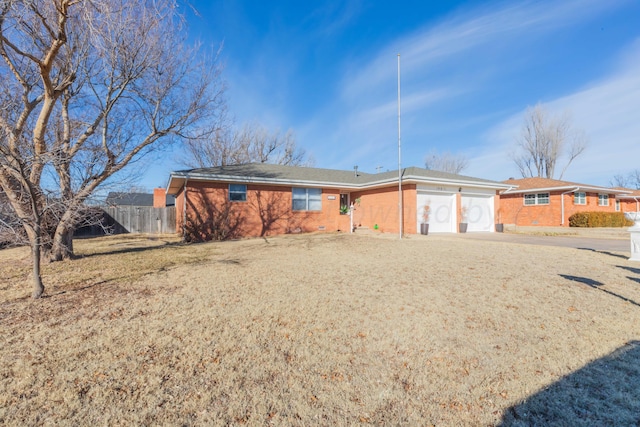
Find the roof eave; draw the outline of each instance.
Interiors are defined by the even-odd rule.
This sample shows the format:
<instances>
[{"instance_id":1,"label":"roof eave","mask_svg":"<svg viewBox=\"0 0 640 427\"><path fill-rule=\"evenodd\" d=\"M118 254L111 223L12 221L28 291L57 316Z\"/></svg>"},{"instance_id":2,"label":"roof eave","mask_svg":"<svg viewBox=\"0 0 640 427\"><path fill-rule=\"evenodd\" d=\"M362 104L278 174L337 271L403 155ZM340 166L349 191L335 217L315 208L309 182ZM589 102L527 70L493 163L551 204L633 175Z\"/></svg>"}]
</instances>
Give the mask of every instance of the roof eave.
<instances>
[{"instance_id":1,"label":"roof eave","mask_svg":"<svg viewBox=\"0 0 640 427\"><path fill-rule=\"evenodd\" d=\"M211 176L206 174L190 173L172 173L170 177L167 189L167 194L175 194L169 191L174 187L176 192L181 185L176 187L171 185L174 179L197 180L201 181L232 182L243 183L302 186L359 190L373 188L377 188L398 183L398 178L394 177L378 180L359 183L345 182L290 179L240 176L236 175L219 175ZM407 183L426 184L444 184L499 190L505 190L513 187L513 185L461 179L455 179L432 177L426 177L415 175L410 175L403 178L403 182Z\"/></svg>"},{"instance_id":2,"label":"roof eave","mask_svg":"<svg viewBox=\"0 0 640 427\"><path fill-rule=\"evenodd\" d=\"M592 191L601 193L621 195L630 194L629 191L600 187L579 185L568 185L570 186L546 187L526 189L519 189L507 190L504 194L514 194L527 193L540 192L563 191L578 191L582 190L587 191Z\"/></svg>"}]
</instances>

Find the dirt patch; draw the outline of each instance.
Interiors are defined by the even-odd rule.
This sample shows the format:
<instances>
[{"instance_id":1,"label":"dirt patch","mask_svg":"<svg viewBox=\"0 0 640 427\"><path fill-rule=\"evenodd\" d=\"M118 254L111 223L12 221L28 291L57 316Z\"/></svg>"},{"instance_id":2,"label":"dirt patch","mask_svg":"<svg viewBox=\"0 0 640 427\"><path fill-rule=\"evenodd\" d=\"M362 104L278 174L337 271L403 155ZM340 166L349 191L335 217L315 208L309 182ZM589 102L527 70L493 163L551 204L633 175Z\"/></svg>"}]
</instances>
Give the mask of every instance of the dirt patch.
<instances>
[{"instance_id":1,"label":"dirt patch","mask_svg":"<svg viewBox=\"0 0 640 427\"><path fill-rule=\"evenodd\" d=\"M77 243L82 259L47 266L46 275L51 297L36 302L22 297L30 293L19 264L2 266L5 288L0 295L0 361L0 424L148 424L349 425L353 424L466 425L556 423L573 425L632 424L640 411L640 365L636 348L640 326L640 268L614 254L437 236L397 239L384 235L317 234L183 246L172 241L119 244L116 240L93 239ZM544 411L563 398L575 411ZM618 390L615 400L604 400L597 390ZM19 261L27 258L14 250L0 254Z\"/></svg>"}]
</instances>

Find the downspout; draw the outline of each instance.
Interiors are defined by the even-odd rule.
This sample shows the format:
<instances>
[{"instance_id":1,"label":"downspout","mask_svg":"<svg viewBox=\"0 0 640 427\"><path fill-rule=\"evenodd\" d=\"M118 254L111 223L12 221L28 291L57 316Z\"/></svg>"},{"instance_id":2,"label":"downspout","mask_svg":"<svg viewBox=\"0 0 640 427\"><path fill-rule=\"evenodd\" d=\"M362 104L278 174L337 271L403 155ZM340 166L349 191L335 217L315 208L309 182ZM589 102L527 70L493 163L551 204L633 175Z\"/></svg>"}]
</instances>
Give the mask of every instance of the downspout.
<instances>
[{"instance_id":1,"label":"downspout","mask_svg":"<svg viewBox=\"0 0 640 427\"><path fill-rule=\"evenodd\" d=\"M185 178L185 181L183 189L183 215L182 232L182 236L184 242L186 239L186 214L187 208L186 210L187 204L187 186L188 178Z\"/></svg>"},{"instance_id":2,"label":"downspout","mask_svg":"<svg viewBox=\"0 0 640 427\"><path fill-rule=\"evenodd\" d=\"M579 187L577 187L573 189L568 191L561 194L561 225L564 225L565 210L564 203L564 195L574 192L574 193L578 191L579 189Z\"/></svg>"}]
</instances>

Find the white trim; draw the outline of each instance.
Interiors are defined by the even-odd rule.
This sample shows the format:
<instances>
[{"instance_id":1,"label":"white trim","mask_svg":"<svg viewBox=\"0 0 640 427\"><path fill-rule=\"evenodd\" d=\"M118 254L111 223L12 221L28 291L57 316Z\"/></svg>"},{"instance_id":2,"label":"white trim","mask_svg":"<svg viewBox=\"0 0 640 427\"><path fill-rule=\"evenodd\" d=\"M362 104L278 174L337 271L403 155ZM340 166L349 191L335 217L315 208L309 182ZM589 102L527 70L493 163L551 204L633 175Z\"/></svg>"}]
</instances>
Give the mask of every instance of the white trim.
<instances>
[{"instance_id":1,"label":"white trim","mask_svg":"<svg viewBox=\"0 0 640 427\"><path fill-rule=\"evenodd\" d=\"M577 206L583 206L587 205L587 193L583 191L573 191L574 196L573 197L573 204ZM583 199L584 200L582 203L576 202L576 195L579 194L580 194L584 196ZM562 194L566 194L568 193L564 193Z\"/></svg>"},{"instance_id":2,"label":"white trim","mask_svg":"<svg viewBox=\"0 0 640 427\"><path fill-rule=\"evenodd\" d=\"M599 193L598 196L598 206L602 206L606 207L610 206L609 201L609 194ZM602 204L601 201L601 197L606 197L606 204Z\"/></svg>"},{"instance_id":3,"label":"white trim","mask_svg":"<svg viewBox=\"0 0 640 427\"><path fill-rule=\"evenodd\" d=\"M327 188L338 188L348 190L354 190L373 189L397 184L399 181L397 177L394 177L376 181L371 181L359 184L354 184L339 182L308 180L297 180L276 178L251 177L232 175L223 175L207 176L206 174L192 173L171 173L167 190L168 191L172 188L171 181L180 179L184 179L213 182L232 182L241 183L272 184L288 186L297 186ZM465 180L452 180L443 178L414 176L410 175L402 178L402 183L441 185L444 184L459 187L464 186L476 188L499 190L513 187L509 185L496 183L497 184Z\"/></svg>"},{"instance_id":4,"label":"white trim","mask_svg":"<svg viewBox=\"0 0 640 427\"><path fill-rule=\"evenodd\" d=\"M577 190L580 188L574 188L576 189L569 190L561 194L561 225L564 225L565 209L564 199L564 195L571 193L574 193L574 205L575 203L575 193L580 191ZM585 206L586 204L586 192L584 192L585 196ZM551 195L549 195L550 199Z\"/></svg>"},{"instance_id":5,"label":"white trim","mask_svg":"<svg viewBox=\"0 0 640 427\"><path fill-rule=\"evenodd\" d=\"M541 192L532 193L528 194L523 194L523 206L547 206L551 204L551 196L550 192L541 191ZM538 200L538 196L541 194L547 194L547 203L539 203ZM536 197L532 199L536 202L532 204L527 204L526 201L527 200L525 196L529 196L527 195L533 195Z\"/></svg>"},{"instance_id":6,"label":"white trim","mask_svg":"<svg viewBox=\"0 0 640 427\"><path fill-rule=\"evenodd\" d=\"M581 185L577 186L570 186L550 187L534 188L530 189L514 190L508 190L501 194L513 194L526 193L549 192L560 191L574 189L577 191L582 190L591 192L595 192L611 194L617 195L619 194L623 196L631 193L631 191L625 190L620 190L609 188L600 187L592 186L584 186Z\"/></svg>"}]
</instances>

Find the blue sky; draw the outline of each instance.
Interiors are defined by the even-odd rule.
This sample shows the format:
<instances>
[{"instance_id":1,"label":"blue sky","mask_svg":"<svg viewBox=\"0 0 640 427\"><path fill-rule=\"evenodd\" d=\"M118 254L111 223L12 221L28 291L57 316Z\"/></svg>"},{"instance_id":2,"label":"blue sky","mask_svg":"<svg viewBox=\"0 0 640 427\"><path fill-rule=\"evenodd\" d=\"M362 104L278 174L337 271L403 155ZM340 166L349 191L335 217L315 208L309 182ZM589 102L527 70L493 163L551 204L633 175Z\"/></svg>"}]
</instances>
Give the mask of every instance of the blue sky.
<instances>
[{"instance_id":1,"label":"blue sky","mask_svg":"<svg viewBox=\"0 0 640 427\"><path fill-rule=\"evenodd\" d=\"M198 1L191 2L200 15L188 14L191 35L210 47L222 43L229 104L237 123L259 123L271 129L294 130L298 144L314 157L316 167L350 169L356 164L361 171L374 172L379 165L385 170L397 169L397 54L401 54L402 166L424 166L424 158L431 150L462 153L470 159L465 175L497 180L520 176L510 156L527 107L541 102L552 114L570 113L575 128L585 130L590 146L567 171L562 179L597 185L608 185L613 175L640 168L640 0L600 0L425 2L337 1L315 2L285 1ZM150 188L165 185L171 170L184 168L169 154L145 173L141 184Z\"/></svg>"}]
</instances>

